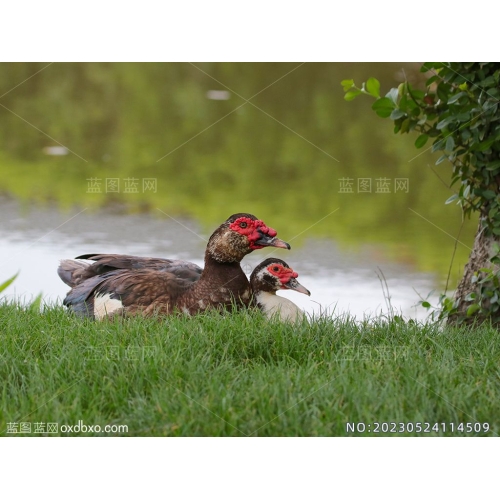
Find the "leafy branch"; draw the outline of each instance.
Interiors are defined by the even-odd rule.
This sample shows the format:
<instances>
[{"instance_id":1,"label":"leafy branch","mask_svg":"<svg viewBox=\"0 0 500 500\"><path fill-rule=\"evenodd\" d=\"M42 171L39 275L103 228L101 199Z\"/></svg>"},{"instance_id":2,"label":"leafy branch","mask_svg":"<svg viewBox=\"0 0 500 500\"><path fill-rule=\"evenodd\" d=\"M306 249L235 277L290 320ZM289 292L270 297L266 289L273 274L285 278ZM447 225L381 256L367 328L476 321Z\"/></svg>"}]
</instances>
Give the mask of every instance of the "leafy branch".
<instances>
[{"instance_id":1,"label":"leafy branch","mask_svg":"<svg viewBox=\"0 0 500 500\"><path fill-rule=\"evenodd\" d=\"M459 192L451 196L445 203L456 201L462 206L465 214L480 212L484 226L489 233L500 235L500 115L498 106L500 95L500 66L495 63L424 63L421 68L421 72L433 71L433 75L425 81L424 90L413 88L407 80L395 88L390 89L383 98L380 94L380 82L372 77L359 87L351 80L343 80L341 84L345 92L345 100L350 101L363 94L375 99L372 108L378 116L394 120L394 133L406 133L415 132L419 134L415 141L415 147L420 150L432 138L431 151L442 151L442 155L436 161L437 166L447 159L453 166L452 185L460 181Z\"/></svg>"},{"instance_id":2,"label":"leafy branch","mask_svg":"<svg viewBox=\"0 0 500 500\"><path fill-rule=\"evenodd\" d=\"M479 266L470 279L465 282L476 290L454 300L443 294L440 298L440 318L463 314L463 318L480 315L484 318L494 318L500 322L499 290L500 286L500 247L498 243L500 231L500 65L496 63L424 63L420 69L421 73L432 73L421 88L415 88L406 80L396 88L391 88L383 97L380 92L380 82L372 77L358 87L353 80L342 80L346 101L351 101L361 95L367 95L376 100L371 107L379 117L391 119L394 123L394 133L418 133L414 145L419 150L432 140L431 151L442 153L436 162L436 166L448 160L452 167L452 177L450 187L458 183L459 189L445 203L457 202L466 216L478 212L484 237L494 242L489 244L487 266ZM427 308L431 307L427 300L422 300L422 305Z\"/></svg>"}]
</instances>

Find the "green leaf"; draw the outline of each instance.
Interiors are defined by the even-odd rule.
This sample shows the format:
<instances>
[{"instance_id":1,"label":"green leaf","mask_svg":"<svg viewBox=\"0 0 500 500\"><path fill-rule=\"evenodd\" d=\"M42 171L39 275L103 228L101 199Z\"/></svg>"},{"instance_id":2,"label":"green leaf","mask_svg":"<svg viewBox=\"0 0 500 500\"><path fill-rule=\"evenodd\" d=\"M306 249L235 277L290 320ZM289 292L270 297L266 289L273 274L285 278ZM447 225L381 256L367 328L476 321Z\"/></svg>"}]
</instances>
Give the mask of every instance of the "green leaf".
<instances>
[{"instance_id":1,"label":"green leaf","mask_svg":"<svg viewBox=\"0 0 500 500\"><path fill-rule=\"evenodd\" d=\"M431 304L427 301L423 301L422 304L422 306L426 308L430 308L431 306Z\"/></svg>"},{"instance_id":2,"label":"green leaf","mask_svg":"<svg viewBox=\"0 0 500 500\"><path fill-rule=\"evenodd\" d=\"M458 122L466 122L470 121L470 113L468 112L463 112L465 113L456 114L455 116L455 120Z\"/></svg>"},{"instance_id":3,"label":"green leaf","mask_svg":"<svg viewBox=\"0 0 500 500\"><path fill-rule=\"evenodd\" d=\"M412 88L411 93L411 94L415 100L420 100L420 101L424 98L425 94L425 92L420 90L413 90Z\"/></svg>"},{"instance_id":4,"label":"green leaf","mask_svg":"<svg viewBox=\"0 0 500 500\"><path fill-rule=\"evenodd\" d=\"M449 204L456 200L457 198L458 200L458 194L454 193L456 194L454 194L446 200L445 204Z\"/></svg>"},{"instance_id":5,"label":"green leaf","mask_svg":"<svg viewBox=\"0 0 500 500\"><path fill-rule=\"evenodd\" d=\"M391 113L390 117L392 120L396 120L406 115L405 114L405 113L399 109L394 109Z\"/></svg>"},{"instance_id":6,"label":"green leaf","mask_svg":"<svg viewBox=\"0 0 500 500\"><path fill-rule=\"evenodd\" d=\"M438 86L436 90L437 95L439 99L443 102L447 102L451 88L449 84L444 84L446 83L441 82Z\"/></svg>"},{"instance_id":7,"label":"green leaf","mask_svg":"<svg viewBox=\"0 0 500 500\"><path fill-rule=\"evenodd\" d=\"M443 154L445 155L440 156L436 162L435 161L435 165L438 165L444 161L448 158L447 155Z\"/></svg>"},{"instance_id":8,"label":"green leaf","mask_svg":"<svg viewBox=\"0 0 500 500\"><path fill-rule=\"evenodd\" d=\"M487 267L483 267L479 269L480 272L485 273L491 273L492 271L493 270Z\"/></svg>"},{"instance_id":9,"label":"green leaf","mask_svg":"<svg viewBox=\"0 0 500 500\"><path fill-rule=\"evenodd\" d=\"M432 148L432 152L433 152L444 149L443 148L443 140L436 140L433 145Z\"/></svg>"},{"instance_id":10,"label":"green leaf","mask_svg":"<svg viewBox=\"0 0 500 500\"><path fill-rule=\"evenodd\" d=\"M7 288L17 277L19 273L19 272L12 277L4 282L0 284L0 292L1 292Z\"/></svg>"},{"instance_id":11,"label":"green leaf","mask_svg":"<svg viewBox=\"0 0 500 500\"><path fill-rule=\"evenodd\" d=\"M484 151L490 148L493 143L494 141L495 143L495 137L491 137L491 138L482 142L476 146L475 145L474 150L480 151Z\"/></svg>"},{"instance_id":12,"label":"green leaf","mask_svg":"<svg viewBox=\"0 0 500 500\"><path fill-rule=\"evenodd\" d=\"M490 200L496 197L496 193L491 190L483 190L481 194L484 199Z\"/></svg>"},{"instance_id":13,"label":"green leaf","mask_svg":"<svg viewBox=\"0 0 500 500\"><path fill-rule=\"evenodd\" d=\"M467 92L459 92L459 93L453 96L448 100L447 105L452 104L459 100L462 97L468 94L465 93Z\"/></svg>"},{"instance_id":14,"label":"green leaf","mask_svg":"<svg viewBox=\"0 0 500 500\"><path fill-rule=\"evenodd\" d=\"M480 82L479 86L484 88L485 87L492 86L496 84L495 78L494 75L492 75L488 77Z\"/></svg>"},{"instance_id":15,"label":"green leaf","mask_svg":"<svg viewBox=\"0 0 500 500\"><path fill-rule=\"evenodd\" d=\"M361 90L359 90L355 89L348 92L344 95L344 99L347 101L351 101L357 96L360 94L361 94Z\"/></svg>"},{"instance_id":16,"label":"green leaf","mask_svg":"<svg viewBox=\"0 0 500 500\"><path fill-rule=\"evenodd\" d=\"M488 162L486 165L486 169L490 171L492 171L496 170L500 168L500 160L493 160L495 161Z\"/></svg>"},{"instance_id":17,"label":"green leaf","mask_svg":"<svg viewBox=\"0 0 500 500\"><path fill-rule=\"evenodd\" d=\"M399 106L398 104L399 109L400 109L405 112L405 113L409 111L408 105L409 103L407 98L406 95L403 95L401 99L399 101ZM410 102L413 104L411 101ZM411 111L411 108L410 109Z\"/></svg>"},{"instance_id":18,"label":"green leaf","mask_svg":"<svg viewBox=\"0 0 500 500\"><path fill-rule=\"evenodd\" d=\"M452 136L450 135L447 139L446 141L445 150L450 152L453 151L453 150L455 146L455 142Z\"/></svg>"},{"instance_id":19,"label":"green leaf","mask_svg":"<svg viewBox=\"0 0 500 500\"><path fill-rule=\"evenodd\" d=\"M354 86L354 80L350 79L351 80L342 80L341 83L342 86L344 91L347 91Z\"/></svg>"},{"instance_id":20,"label":"green leaf","mask_svg":"<svg viewBox=\"0 0 500 500\"><path fill-rule=\"evenodd\" d=\"M439 130L441 130L446 127L451 123L455 121L455 117L451 116L450 116L437 123L436 128Z\"/></svg>"},{"instance_id":21,"label":"green leaf","mask_svg":"<svg viewBox=\"0 0 500 500\"><path fill-rule=\"evenodd\" d=\"M418 148L420 148L424 146L427 142L429 137L427 134L422 134L416 139L415 143L415 147Z\"/></svg>"},{"instance_id":22,"label":"green leaf","mask_svg":"<svg viewBox=\"0 0 500 500\"><path fill-rule=\"evenodd\" d=\"M426 87L429 87L432 83L438 79L439 79L439 75L435 75L431 77L425 82Z\"/></svg>"},{"instance_id":23,"label":"green leaf","mask_svg":"<svg viewBox=\"0 0 500 500\"><path fill-rule=\"evenodd\" d=\"M388 98L396 107L398 98L399 93L397 88L392 88L386 95L385 97Z\"/></svg>"},{"instance_id":24,"label":"green leaf","mask_svg":"<svg viewBox=\"0 0 500 500\"><path fill-rule=\"evenodd\" d=\"M467 301L471 301L476 299L477 295L475 292L471 292L466 296L464 300Z\"/></svg>"},{"instance_id":25,"label":"green leaf","mask_svg":"<svg viewBox=\"0 0 500 500\"><path fill-rule=\"evenodd\" d=\"M401 133L407 133L409 132L409 128L411 123L411 120L408 118L404 120L401 126Z\"/></svg>"},{"instance_id":26,"label":"green leaf","mask_svg":"<svg viewBox=\"0 0 500 500\"><path fill-rule=\"evenodd\" d=\"M475 313L480 309L480 306L477 304L471 304L467 309L467 313L466 313L469 318L471 316Z\"/></svg>"},{"instance_id":27,"label":"green leaf","mask_svg":"<svg viewBox=\"0 0 500 500\"><path fill-rule=\"evenodd\" d=\"M380 82L376 79L372 77L371 77L367 80L366 85L366 89L368 93L375 97L379 98L380 96Z\"/></svg>"},{"instance_id":28,"label":"green leaf","mask_svg":"<svg viewBox=\"0 0 500 500\"><path fill-rule=\"evenodd\" d=\"M378 116L385 118L390 116L395 107L394 103L388 98L384 97L376 100L372 106L372 108Z\"/></svg>"}]
</instances>

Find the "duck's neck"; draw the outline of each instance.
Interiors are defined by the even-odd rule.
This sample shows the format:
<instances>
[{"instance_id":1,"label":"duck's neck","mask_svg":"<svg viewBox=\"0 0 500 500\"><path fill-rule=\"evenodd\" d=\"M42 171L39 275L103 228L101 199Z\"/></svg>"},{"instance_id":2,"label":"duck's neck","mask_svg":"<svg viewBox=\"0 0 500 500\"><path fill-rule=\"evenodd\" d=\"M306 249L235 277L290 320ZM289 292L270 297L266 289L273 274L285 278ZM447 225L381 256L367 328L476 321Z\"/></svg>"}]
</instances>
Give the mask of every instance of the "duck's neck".
<instances>
[{"instance_id":1,"label":"duck's neck","mask_svg":"<svg viewBox=\"0 0 500 500\"><path fill-rule=\"evenodd\" d=\"M261 309L265 310L269 308L274 306L282 297L277 296L275 291L265 291L261 290L254 294L255 296L255 300Z\"/></svg>"},{"instance_id":2,"label":"duck's neck","mask_svg":"<svg viewBox=\"0 0 500 500\"><path fill-rule=\"evenodd\" d=\"M216 260L209 255L205 255L205 266L199 280L195 283L183 297L183 299L186 303L192 300L206 300L206 303L214 302L220 305L230 306L235 301L244 305L248 305L250 298L250 286L247 278L240 266L239 262L226 263L222 263Z\"/></svg>"},{"instance_id":3,"label":"duck's neck","mask_svg":"<svg viewBox=\"0 0 500 500\"><path fill-rule=\"evenodd\" d=\"M205 255L205 265L200 279L214 279L214 277L222 277L224 280L226 276L230 277L238 275L243 275L248 283L248 281L242 270L239 262L227 262L227 263L218 261L207 252Z\"/></svg>"}]
</instances>

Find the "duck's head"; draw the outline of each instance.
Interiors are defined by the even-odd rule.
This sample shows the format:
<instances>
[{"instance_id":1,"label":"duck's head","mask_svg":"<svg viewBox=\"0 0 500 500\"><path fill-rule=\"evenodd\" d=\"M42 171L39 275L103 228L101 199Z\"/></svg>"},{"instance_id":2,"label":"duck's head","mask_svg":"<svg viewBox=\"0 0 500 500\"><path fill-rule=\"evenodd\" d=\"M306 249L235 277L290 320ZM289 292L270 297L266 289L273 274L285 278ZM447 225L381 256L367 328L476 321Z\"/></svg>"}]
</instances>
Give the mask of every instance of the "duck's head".
<instances>
[{"instance_id":1,"label":"duck's head","mask_svg":"<svg viewBox=\"0 0 500 500\"><path fill-rule=\"evenodd\" d=\"M311 293L297 281L298 274L283 260L275 258L268 258L259 264L253 271L250 278L250 284L254 293L262 291L274 293L278 290L284 290L288 289L309 295Z\"/></svg>"},{"instance_id":2,"label":"duck's head","mask_svg":"<svg viewBox=\"0 0 500 500\"><path fill-rule=\"evenodd\" d=\"M270 246L279 248L290 249L290 245L284 241L276 237L277 233L275 230L269 227L261 220L257 219L254 215L243 213L239 213L231 216L212 234L208 242L207 251L211 257L220 262L240 262L245 255L255 250Z\"/></svg>"}]
</instances>

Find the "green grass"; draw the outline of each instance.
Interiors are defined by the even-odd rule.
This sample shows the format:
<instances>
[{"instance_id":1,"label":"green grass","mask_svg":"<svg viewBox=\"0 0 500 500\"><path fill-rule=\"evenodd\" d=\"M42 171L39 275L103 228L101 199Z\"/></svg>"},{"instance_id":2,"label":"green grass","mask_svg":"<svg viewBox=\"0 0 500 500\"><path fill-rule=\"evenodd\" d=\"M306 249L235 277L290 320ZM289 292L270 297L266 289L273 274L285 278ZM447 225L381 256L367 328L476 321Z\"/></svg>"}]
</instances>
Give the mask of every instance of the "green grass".
<instances>
[{"instance_id":1,"label":"green grass","mask_svg":"<svg viewBox=\"0 0 500 500\"><path fill-rule=\"evenodd\" d=\"M128 425L128 431L107 434L138 436L240 436L451 435L458 436L483 435L494 436L500 432L500 350L497 330L485 326L475 329L441 329L436 326L378 319L359 323L349 318L323 319L296 327L267 321L257 313L209 314L192 318L176 317L161 320L136 318L122 321L99 323L79 320L58 307L45 307L42 314L6 303L0 305L0 377L1 383L0 434L6 436L8 423L31 422L33 434L35 423L59 423L58 435L107 435L103 433L66 433L59 430L61 425ZM423 433L374 433L374 422L447 423L447 429ZM449 423L490 423L489 432L451 432ZM371 433L346 432L347 422L372 424Z\"/></svg>"}]
</instances>

